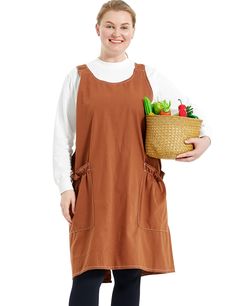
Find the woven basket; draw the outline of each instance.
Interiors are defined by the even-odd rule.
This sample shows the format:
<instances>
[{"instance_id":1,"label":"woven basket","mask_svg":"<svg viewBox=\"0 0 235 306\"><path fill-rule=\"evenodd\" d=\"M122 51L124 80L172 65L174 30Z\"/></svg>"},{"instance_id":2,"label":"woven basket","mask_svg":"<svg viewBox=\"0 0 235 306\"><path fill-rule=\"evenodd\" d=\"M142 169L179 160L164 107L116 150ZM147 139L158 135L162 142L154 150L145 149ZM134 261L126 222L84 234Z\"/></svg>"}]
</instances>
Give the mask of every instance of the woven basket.
<instances>
[{"instance_id":1,"label":"woven basket","mask_svg":"<svg viewBox=\"0 0 235 306\"><path fill-rule=\"evenodd\" d=\"M175 159L177 155L193 150L193 144L185 144L184 141L189 138L199 137L202 120L193 118L177 116L151 115L146 115L146 128L145 147L146 153L148 156L160 159Z\"/></svg>"}]
</instances>

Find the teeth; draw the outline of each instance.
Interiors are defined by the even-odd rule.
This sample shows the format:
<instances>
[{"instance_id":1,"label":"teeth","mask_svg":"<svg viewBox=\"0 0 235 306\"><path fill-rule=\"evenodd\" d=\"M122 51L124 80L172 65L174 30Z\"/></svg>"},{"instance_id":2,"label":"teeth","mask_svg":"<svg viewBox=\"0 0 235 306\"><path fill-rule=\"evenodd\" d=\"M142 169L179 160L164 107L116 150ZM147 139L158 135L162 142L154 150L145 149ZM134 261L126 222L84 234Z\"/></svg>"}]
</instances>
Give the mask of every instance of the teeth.
<instances>
[{"instance_id":1,"label":"teeth","mask_svg":"<svg viewBox=\"0 0 235 306\"><path fill-rule=\"evenodd\" d=\"M121 43L123 41L115 40L109 40L112 42L117 43Z\"/></svg>"}]
</instances>

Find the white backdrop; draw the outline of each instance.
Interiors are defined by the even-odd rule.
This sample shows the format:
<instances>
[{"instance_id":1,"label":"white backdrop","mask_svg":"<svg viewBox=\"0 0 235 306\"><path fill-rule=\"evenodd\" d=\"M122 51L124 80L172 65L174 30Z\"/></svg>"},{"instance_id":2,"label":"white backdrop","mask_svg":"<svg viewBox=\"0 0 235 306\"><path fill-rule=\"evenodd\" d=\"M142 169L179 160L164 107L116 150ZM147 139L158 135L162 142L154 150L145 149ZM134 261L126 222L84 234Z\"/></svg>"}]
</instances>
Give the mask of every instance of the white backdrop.
<instances>
[{"instance_id":1,"label":"white backdrop","mask_svg":"<svg viewBox=\"0 0 235 306\"><path fill-rule=\"evenodd\" d=\"M10 0L1 4L0 15L1 49L0 65L1 89L0 93L1 109L0 131L1 135L1 212L0 216L1 254L0 268L1 288L0 304L5 306L12 305L38 306L67 305L72 282L70 265L68 225L61 212L59 191L53 180L52 165L52 151L54 120L59 95L65 75L75 66L90 61L99 55L100 43L95 31L96 15L104 1L82 1L62 0L18 1ZM128 1L137 13L136 33L128 52L129 57L136 61L155 66L171 80L179 89L190 97L191 102L199 104L206 115L206 122L210 127L212 144L202 157L192 163L186 163L166 160L162 161L168 198L168 216L171 233L176 272L163 275L144 276L141 281L141 306L162 306L235 305L235 299L233 294L235 266L234 237L234 200L232 183L234 172L234 78L235 60L234 33L232 29L235 25L232 1L193 0L149 0L135 1ZM102 284L100 290L100 306L109 306L113 284Z\"/></svg>"}]
</instances>

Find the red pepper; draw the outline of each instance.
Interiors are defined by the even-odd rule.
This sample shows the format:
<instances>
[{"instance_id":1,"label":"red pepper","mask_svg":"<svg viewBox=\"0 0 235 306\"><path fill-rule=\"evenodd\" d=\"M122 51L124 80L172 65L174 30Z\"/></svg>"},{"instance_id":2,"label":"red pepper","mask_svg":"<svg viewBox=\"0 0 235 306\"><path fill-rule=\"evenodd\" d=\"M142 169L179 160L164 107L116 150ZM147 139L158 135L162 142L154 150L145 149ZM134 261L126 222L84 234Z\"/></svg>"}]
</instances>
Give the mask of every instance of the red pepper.
<instances>
[{"instance_id":1,"label":"red pepper","mask_svg":"<svg viewBox=\"0 0 235 306\"><path fill-rule=\"evenodd\" d=\"M178 99L180 102L181 103L178 107L179 112L179 116L187 117L187 114L186 105L182 104L182 103L181 99Z\"/></svg>"}]
</instances>

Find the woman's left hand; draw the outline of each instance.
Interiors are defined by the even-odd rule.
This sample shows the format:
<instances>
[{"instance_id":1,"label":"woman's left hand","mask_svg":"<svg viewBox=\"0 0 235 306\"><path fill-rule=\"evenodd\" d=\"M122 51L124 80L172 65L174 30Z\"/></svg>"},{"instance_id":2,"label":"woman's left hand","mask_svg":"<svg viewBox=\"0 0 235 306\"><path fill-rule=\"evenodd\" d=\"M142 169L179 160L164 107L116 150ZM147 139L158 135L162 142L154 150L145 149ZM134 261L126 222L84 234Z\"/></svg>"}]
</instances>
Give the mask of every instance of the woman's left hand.
<instances>
[{"instance_id":1,"label":"woman's left hand","mask_svg":"<svg viewBox=\"0 0 235 306\"><path fill-rule=\"evenodd\" d=\"M184 153L178 155L175 160L178 161L184 161L188 162L193 161L200 157L207 149L210 145L211 144L211 140L210 137L206 136L202 136L204 137L196 138L191 138L186 140L185 143L189 143L193 144L194 148L193 150L188 152Z\"/></svg>"}]
</instances>

